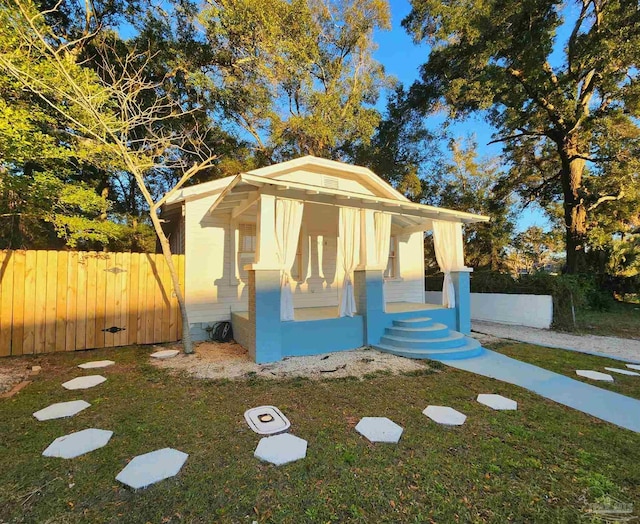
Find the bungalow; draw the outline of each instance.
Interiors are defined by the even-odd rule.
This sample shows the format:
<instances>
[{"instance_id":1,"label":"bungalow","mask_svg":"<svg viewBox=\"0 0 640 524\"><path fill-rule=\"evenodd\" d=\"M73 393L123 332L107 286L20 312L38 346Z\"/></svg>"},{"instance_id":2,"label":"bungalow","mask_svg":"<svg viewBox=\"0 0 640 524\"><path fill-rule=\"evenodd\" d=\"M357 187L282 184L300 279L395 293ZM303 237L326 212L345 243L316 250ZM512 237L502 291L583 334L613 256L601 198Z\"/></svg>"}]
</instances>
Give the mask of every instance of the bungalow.
<instances>
[{"instance_id":1,"label":"bungalow","mask_svg":"<svg viewBox=\"0 0 640 524\"><path fill-rule=\"evenodd\" d=\"M235 340L247 349L258 363L277 361L284 357L352 349L366 345L412 358L465 358L483 351L469 335L470 327L469 268L464 267L462 225L489 219L485 216L413 203L367 168L308 156L233 176L184 188L169 200L163 210L173 253L185 253L185 294L192 335L198 341L207 338L206 329L219 321L231 321ZM426 304L424 298L424 231L432 231L437 261L445 275L442 304Z\"/></svg>"}]
</instances>

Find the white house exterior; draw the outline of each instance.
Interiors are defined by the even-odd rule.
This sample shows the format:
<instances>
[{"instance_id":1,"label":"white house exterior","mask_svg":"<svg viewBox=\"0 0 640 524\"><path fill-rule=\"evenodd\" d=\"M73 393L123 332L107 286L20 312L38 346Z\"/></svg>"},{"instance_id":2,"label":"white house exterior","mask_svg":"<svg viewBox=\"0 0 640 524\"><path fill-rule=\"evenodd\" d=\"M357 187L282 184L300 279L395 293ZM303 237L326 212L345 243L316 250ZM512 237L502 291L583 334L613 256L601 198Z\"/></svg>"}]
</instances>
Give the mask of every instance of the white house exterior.
<instances>
[{"instance_id":1,"label":"white house exterior","mask_svg":"<svg viewBox=\"0 0 640 524\"><path fill-rule=\"evenodd\" d=\"M403 340L384 339L385 329L395 321L429 318L443 327L434 339L447 338L444 328L468 331L468 270L462 263L462 224L488 219L482 216L412 203L368 169L309 156L186 188L173 197L162 210L173 251L185 253L185 294L192 335L197 339L207 338L206 328L219 321L232 320L235 339L249 350L258 362L272 361L293 354L307 354L372 345L384 346L391 341L401 346L387 345L392 350L401 348ZM437 247L440 239L439 261L443 260L453 283L447 305L454 303L453 293L461 294L455 307L424 304L424 231L433 229ZM461 348L470 341L457 338L455 344L462 341Z\"/></svg>"}]
</instances>

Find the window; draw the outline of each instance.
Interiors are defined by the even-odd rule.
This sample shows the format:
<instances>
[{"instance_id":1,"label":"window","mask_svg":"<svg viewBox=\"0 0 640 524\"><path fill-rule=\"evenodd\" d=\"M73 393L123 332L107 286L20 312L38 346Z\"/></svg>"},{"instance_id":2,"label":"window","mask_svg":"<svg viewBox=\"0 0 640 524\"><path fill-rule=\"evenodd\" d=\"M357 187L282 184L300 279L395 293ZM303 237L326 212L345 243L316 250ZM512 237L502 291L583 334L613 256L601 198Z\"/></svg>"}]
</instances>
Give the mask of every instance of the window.
<instances>
[{"instance_id":1,"label":"window","mask_svg":"<svg viewBox=\"0 0 640 524\"><path fill-rule=\"evenodd\" d=\"M388 260L387 267L384 274L384 278L389 279L393 279L398 277L397 264L397 236L390 236L390 242L389 255Z\"/></svg>"},{"instance_id":2,"label":"window","mask_svg":"<svg viewBox=\"0 0 640 524\"><path fill-rule=\"evenodd\" d=\"M238 267L239 273L243 278L246 277L246 272L244 269L244 265L255 263L255 258L257 238L256 233L256 223L240 223L238 226L239 237L238 235Z\"/></svg>"},{"instance_id":3,"label":"window","mask_svg":"<svg viewBox=\"0 0 640 524\"><path fill-rule=\"evenodd\" d=\"M256 248L256 224L248 223L242 223L238 225L239 231L239 246L238 251L241 253L251 253L255 254Z\"/></svg>"}]
</instances>

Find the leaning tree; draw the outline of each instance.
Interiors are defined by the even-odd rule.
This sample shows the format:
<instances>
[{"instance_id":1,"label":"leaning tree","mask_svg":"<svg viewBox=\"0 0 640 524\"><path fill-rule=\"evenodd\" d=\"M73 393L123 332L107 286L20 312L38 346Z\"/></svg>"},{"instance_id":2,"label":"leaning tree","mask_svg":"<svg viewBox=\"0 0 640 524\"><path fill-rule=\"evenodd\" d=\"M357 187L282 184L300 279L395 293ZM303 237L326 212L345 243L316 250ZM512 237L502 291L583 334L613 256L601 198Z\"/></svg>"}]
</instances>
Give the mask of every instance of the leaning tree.
<instances>
[{"instance_id":1,"label":"leaning tree","mask_svg":"<svg viewBox=\"0 0 640 524\"><path fill-rule=\"evenodd\" d=\"M184 297L172 259L169 242L162 228L159 212L162 205L194 176L213 167L217 157L211 149L210 128L204 112L193 96L188 101L174 91L175 72L159 78L152 77L154 53L149 49L128 48L127 43L117 39L114 34L102 31L90 2L78 3L86 18L86 30L69 35L56 24L50 24L61 4L57 4L50 10L41 10L30 0L0 0L0 71L18 81L59 115L68 133L73 134L78 140L90 142L94 150L103 149L105 157L116 159L122 168L132 175L149 209L149 215L171 274L173 286L181 311L185 354L193 352ZM158 197L154 196L153 182L162 173L171 173L177 181Z\"/></svg>"}]
</instances>

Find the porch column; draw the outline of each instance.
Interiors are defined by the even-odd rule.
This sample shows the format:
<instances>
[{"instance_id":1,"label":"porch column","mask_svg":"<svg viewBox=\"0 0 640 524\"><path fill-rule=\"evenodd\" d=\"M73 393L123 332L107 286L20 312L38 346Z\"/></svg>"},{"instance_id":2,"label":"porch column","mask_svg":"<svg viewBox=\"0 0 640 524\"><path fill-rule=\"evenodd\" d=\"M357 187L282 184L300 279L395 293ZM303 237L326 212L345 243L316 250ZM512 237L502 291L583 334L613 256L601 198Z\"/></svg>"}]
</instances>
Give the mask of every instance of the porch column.
<instances>
[{"instance_id":1,"label":"porch column","mask_svg":"<svg viewBox=\"0 0 640 524\"><path fill-rule=\"evenodd\" d=\"M279 265L276 254L275 223L275 196L271 195L262 194L258 201L258 209L256 227L256 260L253 269L279 269Z\"/></svg>"},{"instance_id":2,"label":"porch column","mask_svg":"<svg viewBox=\"0 0 640 524\"><path fill-rule=\"evenodd\" d=\"M366 209L360 209L360 216L361 221L360 230L360 252L358 269L366 270L376 267L378 263L377 258L375 242L375 227L374 210Z\"/></svg>"},{"instance_id":3,"label":"porch column","mask_svg":"<svg viewBox=\"0 0 640 524\"><path fill-rule=\"evenodd\" d=\"M282 357L282 342L280 312L281 289L280 284L281 273L279 269L250 269L248 273L249 277L248 301L249 305L249 318L254 337L254 343L250 349L254 352L253 356L256 363L265 363L279 361Z\"/></svg>"},{"instance_id":4,"label":"porch column","mask_svg":"<svg viewBox=\"0 0 640 524\"><path fill-rule=\"evenodd\" d=\"M457 331L469 336L471 330L471 317L470 294L470 274L473 270L470 268L464 268L464 269L451 272L451 277L455 291L456 315L456 321Z\"/></svg>"},{"instance_id":5,"label":"porch column","mask_svg":"<svg viewBox=\"0 0 640 524\"><path fill-rule=\"evenodd\" d=\"M380 328L384 315L383 282L383 271L374 269L359 269L354 271L354 288L357 311L359 315L363 317L364 325L365 344L374 344L379 342L381 332Z\"/></svg>"}]
</instances>

